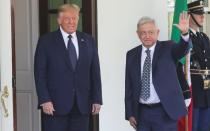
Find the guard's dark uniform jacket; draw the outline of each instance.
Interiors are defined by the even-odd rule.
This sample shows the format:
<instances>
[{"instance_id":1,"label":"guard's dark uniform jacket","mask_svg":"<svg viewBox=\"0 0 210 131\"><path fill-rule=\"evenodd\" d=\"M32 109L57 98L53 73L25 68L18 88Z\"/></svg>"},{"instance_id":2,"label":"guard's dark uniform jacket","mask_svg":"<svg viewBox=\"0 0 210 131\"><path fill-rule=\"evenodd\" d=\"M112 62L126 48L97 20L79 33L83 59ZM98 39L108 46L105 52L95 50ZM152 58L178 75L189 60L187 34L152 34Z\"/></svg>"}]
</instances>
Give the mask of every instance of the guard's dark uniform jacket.
<instances>
[{"instance_id":1,"label":"guard's dark uniform jacket","mask_svg":"<svg viewBox=\"0 0 210 131\"><path fill-rule=\"evenodd\" d=\"M183 94L185 100L191 98L192 96L191 97L191 92L189 88L188 82L187 81L183 70L184 68L183 64L180 62L178 62L177 67L177 72L178 78L180 85L180 86L182 90Z\"/></svg>"},{"instance_id":2,"label":"guard's dark uniform jacket","mask_svg":"<svg viewBox=\"0 0 210 131\"><path fill-rule=\"evenodd\" d=\"M199 74L200 72L198 71L203 70L210 70L210 44L209 39L206 34L205 34L201 32L197 34L198 33L194 34L190 29L190 36L192 43L193 47L191 51L191 61L190 59L191 77L192 87L193 103L195 108L198 107L210 107L210 88L209 84L204 90L204 80L205 82L209 80L210 80L210 76L209 71L207 74L203 75ZM198 74L194 73L194 75L192 72L193 68L195 72L196 70Z\"/></svg>"}]
</instances>

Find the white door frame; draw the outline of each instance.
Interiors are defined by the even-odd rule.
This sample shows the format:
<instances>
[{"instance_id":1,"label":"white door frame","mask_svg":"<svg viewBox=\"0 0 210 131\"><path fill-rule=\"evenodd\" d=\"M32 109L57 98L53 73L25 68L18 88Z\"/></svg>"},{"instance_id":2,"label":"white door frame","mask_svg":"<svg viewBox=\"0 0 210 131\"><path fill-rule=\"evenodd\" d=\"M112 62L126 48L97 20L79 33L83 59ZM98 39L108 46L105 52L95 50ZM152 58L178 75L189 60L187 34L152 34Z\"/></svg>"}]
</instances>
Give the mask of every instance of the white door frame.
<instances>
[{"instance_id":1,"label":"white door frame","mask_svg":"<svg viewBox=\"0 0 210 131\"><path fill-rule=\"evenodd\" d=\"M11 4L10 0L0 0L0 71L0 89L1 87L0 96L0 130L3 131L14 131L13 118L13 101L12 82L12 45L11 19ZM8 97L3 97L5 105L4 107L1 100L1 96L3 95L3 90L5 86L7 86L8 92ZM8 111L8 115L9 116L5 117L5 110L3 109L7 109Z\"/></svg>"}]
</instances>

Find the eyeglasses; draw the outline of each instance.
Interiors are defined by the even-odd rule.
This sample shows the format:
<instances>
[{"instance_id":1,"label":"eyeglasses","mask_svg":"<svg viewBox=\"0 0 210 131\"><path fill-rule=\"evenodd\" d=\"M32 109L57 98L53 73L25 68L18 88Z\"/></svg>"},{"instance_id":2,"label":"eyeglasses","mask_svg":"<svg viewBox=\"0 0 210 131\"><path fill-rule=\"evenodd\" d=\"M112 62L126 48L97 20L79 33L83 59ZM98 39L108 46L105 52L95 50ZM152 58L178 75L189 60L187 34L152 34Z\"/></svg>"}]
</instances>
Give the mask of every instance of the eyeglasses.
<instances>
[{"instance_id":1,"label":"eyeglasses","mask_svg":"<svg viewBox=\"0 0 210 131\"><path fill-rule=\"evenodd\" d=\"M140 36L144 37L147 36L152 36L157 32L155 31L151 31L145 32L147 31L141 31L140 34Z\"/></svg>"}]
</instances>

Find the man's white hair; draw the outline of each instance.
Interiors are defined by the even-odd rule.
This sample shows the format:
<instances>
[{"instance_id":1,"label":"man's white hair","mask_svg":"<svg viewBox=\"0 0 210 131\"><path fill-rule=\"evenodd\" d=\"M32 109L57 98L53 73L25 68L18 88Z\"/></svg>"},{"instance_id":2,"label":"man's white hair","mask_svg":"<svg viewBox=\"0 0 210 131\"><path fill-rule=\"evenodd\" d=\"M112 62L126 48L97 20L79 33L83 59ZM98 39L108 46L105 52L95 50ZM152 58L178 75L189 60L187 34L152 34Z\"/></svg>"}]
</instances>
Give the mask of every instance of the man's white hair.
<instances>
[{"instance_id":1,"label":"man's white hair","mask_svg":"<svg viewBox=\"0 0 210 131\"><path fill-rule=\"evenodd\" d=\"M156 20L147 16L142 16L144 17L140 18L137 24L137 30L143 25L147 23L152 23L156 26L157 26L155 21Z\"/></svg>"}]
</instances>

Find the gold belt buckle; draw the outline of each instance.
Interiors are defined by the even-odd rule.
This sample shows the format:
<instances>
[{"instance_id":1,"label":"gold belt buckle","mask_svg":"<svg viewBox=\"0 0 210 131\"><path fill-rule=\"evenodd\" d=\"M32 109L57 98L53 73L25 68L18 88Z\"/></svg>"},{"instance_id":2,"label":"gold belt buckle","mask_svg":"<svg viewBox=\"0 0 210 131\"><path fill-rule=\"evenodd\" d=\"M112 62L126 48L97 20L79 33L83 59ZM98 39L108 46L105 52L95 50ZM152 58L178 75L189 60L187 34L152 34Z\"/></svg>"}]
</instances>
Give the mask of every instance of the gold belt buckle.
<instances>
[{"instance_id":1,"label":"gold belt buckle","mask_svg":"<svg viewBox=\"0 0 210 131\"><path fill-rule=\"evenodd\" d=\"M210 80L204 80L204 90L210 89Z\"/></svg>"},{"instance_id":2,"label":"gold belt buckle","mask_svg":"<svg viewBox=\"0 0 210 131\"><path fill-rule=\"evenodd\" d=\"M210 75L209 71L210 72L209 70L208 70L204 70L204 75Z\"/></svg>"}]
</instances>

